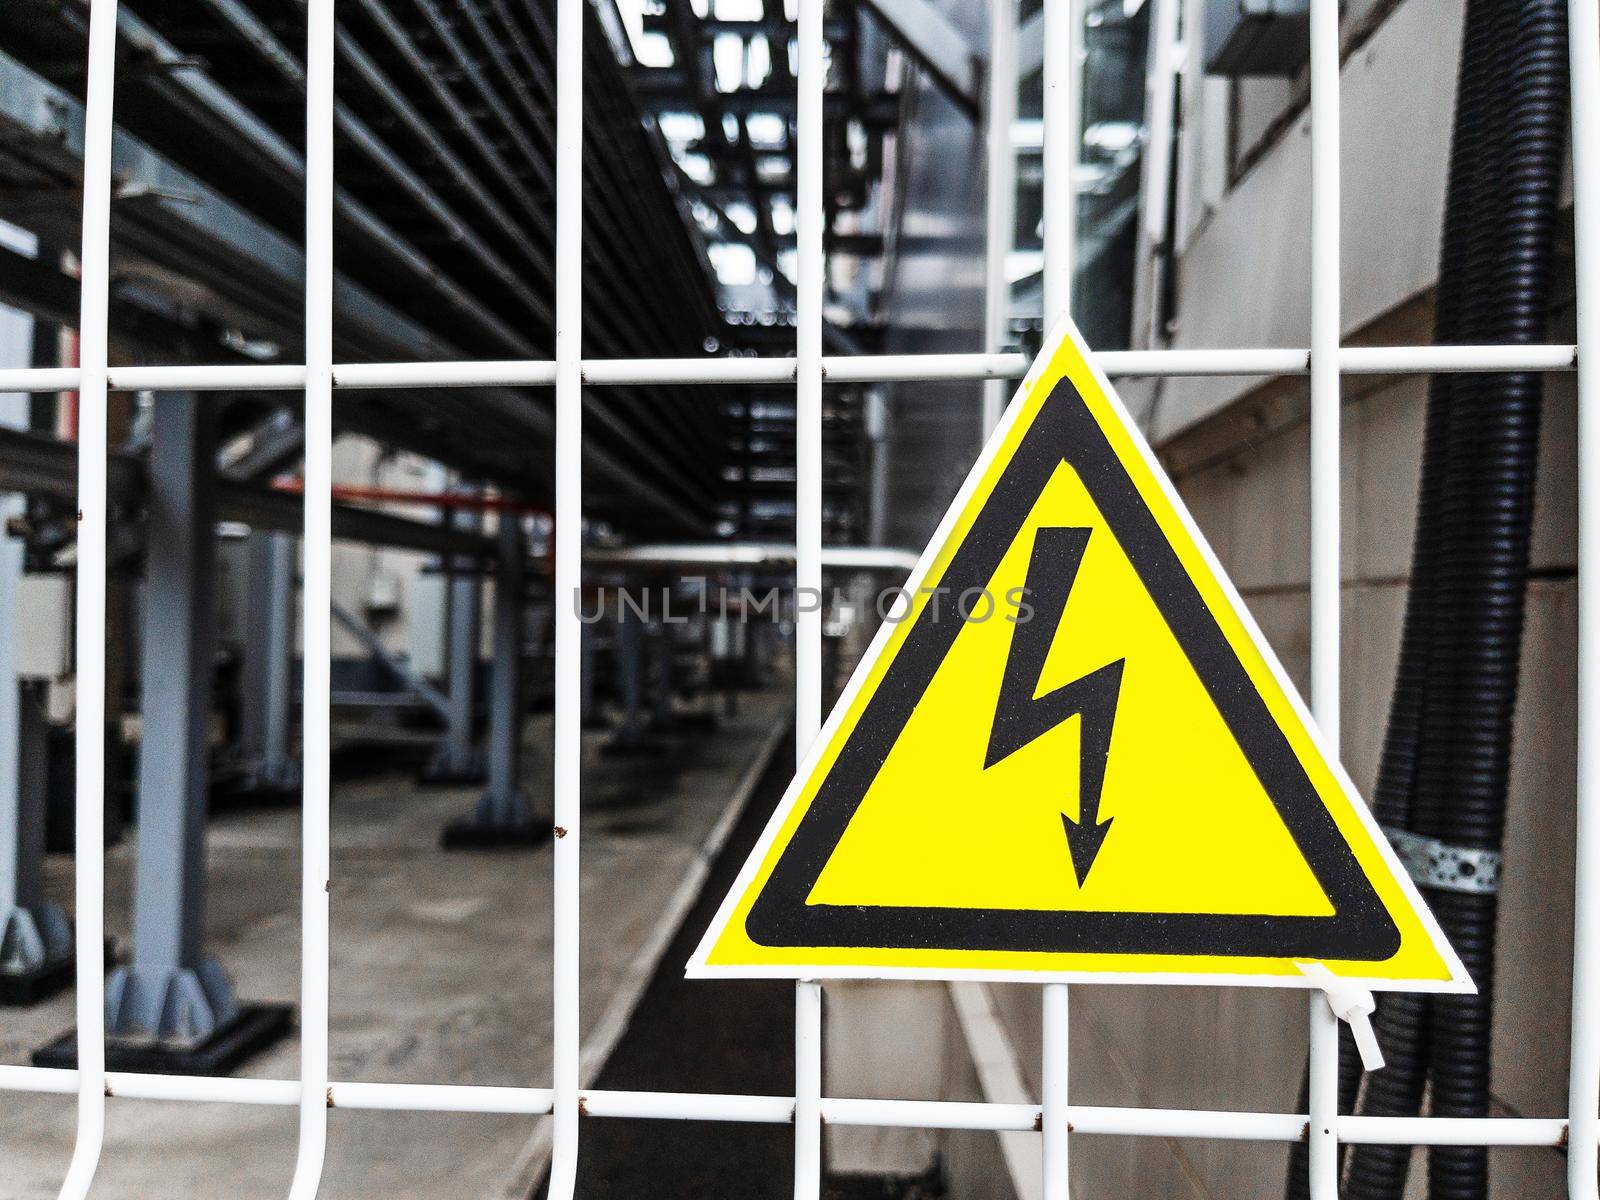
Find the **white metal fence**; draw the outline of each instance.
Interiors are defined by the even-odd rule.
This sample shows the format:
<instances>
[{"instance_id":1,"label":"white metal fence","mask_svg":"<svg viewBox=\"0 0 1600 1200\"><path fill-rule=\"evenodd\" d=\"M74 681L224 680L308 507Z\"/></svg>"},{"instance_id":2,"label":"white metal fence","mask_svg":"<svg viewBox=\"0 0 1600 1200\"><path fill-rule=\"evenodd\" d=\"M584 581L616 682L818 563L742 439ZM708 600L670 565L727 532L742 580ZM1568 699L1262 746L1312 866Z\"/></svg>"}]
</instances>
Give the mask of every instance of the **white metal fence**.
<instances>
[{"instance_id":1,"label":"white metal fence","mask_svg":"<svg viewBox=\"0 0 1600 1200\"><path fill-rule=\"evenodd\" d=\"M332 363L333 0L308 0L305 365L107 368L107 332L115 0L94 0L89 27L79 368L0 370L0 390L80 392L77 630L77 730L98 731L104 719L108 389L306 389L301 1078L280 1080L143 1075L105 1071L103 928L103 745L97 735L79 739L76 773L77 1070L0 1066L0 1088L78 1095L77 1143L60 1196L82 1200L99 1163L108 1097L299 1106L300 1146L289 1196L314 1197L320 1183L329 1108L553 1115L552 1199L567 1200L575 1186L580 1117L794 1123L796 1200L815 1200L820 1188L821 1124L1040 1132L1046 1197L1066 1200L1069 1134L1309 1142L1314 1198L1336 1197L1339 1143L1566 1147L1570 1196L1596 1200L1600 1101L1600 652L1600 566L1600 200L1600 0L1569 0L1578 312L1576 345L1340 348L1338 0L1311 0L1312 298L1308 348L1114 352L1096 356L1109 375L1311 376L1311 707L1335 746L1339 711L1340 375L1347 373L1577 369L1579 397L1579 679L1577 877L1568 1118L1375 1118L1337 1114L1337 1022L1319 993L1310 998L1311 1093L1308 1114L1073 1106L1067 1090L1067 987L1045 986L1041 1104L823 1098L820 984L797 984L795 1095L774 1097L579 1089L579 625L576 605L559 604L557 626L552 1087L494 1087L328 1080L329 703L331 412L334 388L554 385L557 406L556 589L564 596L578 587L581 549L581 389L585 383L795 383L797 399L797 587L821 587L821 402L823 381L1017 379L1027 366L1019 354L823 357L822 199L823 0L798 0L797 148L798 332L794 359L584 361L580 356L582 0L557 0L557 326L555 362ZM1045 2L1045 315L1062 314L1070 293L1073 214L1070 174L1076 156L1076 32L1082 9L1072 0ZM801 611L797 631L797 742L801 755L821 725L821 613ZM1010 84L1012 38L999 37L989 77ZM1005 214L991 213L990 230L1005 230Z\"/></svg>"}]
</instances>

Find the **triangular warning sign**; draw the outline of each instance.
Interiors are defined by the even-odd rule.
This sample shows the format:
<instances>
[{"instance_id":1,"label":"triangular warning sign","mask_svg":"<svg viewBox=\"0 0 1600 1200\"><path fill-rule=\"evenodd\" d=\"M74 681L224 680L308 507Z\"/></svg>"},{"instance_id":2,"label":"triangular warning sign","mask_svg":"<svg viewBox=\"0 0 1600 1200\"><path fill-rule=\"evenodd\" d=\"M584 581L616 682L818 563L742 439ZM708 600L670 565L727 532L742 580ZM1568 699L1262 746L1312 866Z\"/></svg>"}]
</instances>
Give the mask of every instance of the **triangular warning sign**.
<instances>
[{"instance_id":1,"label":"triangular warning sign","mask_svg":"<svg viewBox=\"0 0 1600 1200\"><path fill-rule=\"evenodd\" d=\"M1470 981L1341 768L1323 749L1306 711L1130 419L1068 325L1047 344L938 530L688 967L692 976L1092 979L1326 986L1305 970L1313 964L1372 989L1471 990Z\"/></svg>"}]
</instances>

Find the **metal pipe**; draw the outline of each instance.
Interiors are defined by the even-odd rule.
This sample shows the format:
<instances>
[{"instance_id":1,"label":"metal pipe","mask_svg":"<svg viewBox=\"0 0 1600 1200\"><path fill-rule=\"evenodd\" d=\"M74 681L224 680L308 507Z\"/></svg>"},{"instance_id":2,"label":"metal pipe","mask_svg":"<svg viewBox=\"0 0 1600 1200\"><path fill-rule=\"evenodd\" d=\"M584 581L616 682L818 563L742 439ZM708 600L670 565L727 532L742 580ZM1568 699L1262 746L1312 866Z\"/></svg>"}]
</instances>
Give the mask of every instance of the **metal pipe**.
<instances>
[{"instance_id":1,"label":"metal pipe","mask_svg":"<svg viewBox=\"0 0 1600 1200\"><path fill-rule=\"evenodd\" d=\"M339 130L364 152L368 159L443 227L453 243L461 245L541 319L549 321L548 307L449 207L369 126L340 104L334 111ZM507 346L518 349L530 346L507 322L458 285L363 206L342 192L337 192L339 215L424 279ZM265 24L237 0L206 0L209 6L295 88L308 87L305 71ZM292 179L303 176L292 149L263 127L254 130L256 144L265 148ZM146 33L147 40L160 41Z\"/></svg>"},{"instance_id":2,"label":"metal pipe","mask_svg":"<svg viewBox=\"0 0 1600 1200\"><path fill-rule=\"evenodd\" d=\"M265 332L286 343L299 342L303 255L295 244L162 159L123 130L116 137L120 181L183 194L188 204L152 197L126 210L130 248L193 273L205 261L231 262L241 255L253 270L202 274L232 308L266 288L270 298ZM30 139L51 146L53 154L82 159L81 103L0 53L0 110ZM339 345L380 356L414 352L418 357L455 358L461 353L453 345L385 306L361 286L346 280L340 288ZM592 470L626 494L691 528L705 523L705 499L686 505L670 485L664 490L640 472L653 461L639 439L616 431L611 431L628 444L625 462L607 445L593 441L586 449ZM524 437L547 438L553 434L553 418L545 406L505 390L489 389L475 399L482 406L489 454L496 444L488 422ZM423 288L445 300L441 313L466 314L481 326L472 299L408 244L388 246ZM430 401L414 395L390 395L383 415L393 430L395 417L407 418L401 445L435 454L460 447L440 444L427 430L436 418ZM529 460L501 453L492 471L497 479L525 487ZM502 330L494 335L503 350L525 355L533 350ZM350 405L351 427L376 424L374 409ZM341 200L340 214L374 237L393 235L361 223L355 210ZM233 0L206 0L231 12L243 8ZM302 176L298 165L291 179L278 181L292 188ZM260 128L245 133L252 140L263 134Z\"/></svg>"},{"instance_id":3,"label":"metal pipe","mask_svg":"<svg viewBox=\"0 0 1600 1200\"><path fill-rule=\"evenodd\" d=\"M462 510L529 515L549 515L548 507L534 505L502 495L492 495L479 492L443 491L346 484L337 484L331 489L334 500L423 506L437 510ZM274 484L275 490L297 493L303 492L303 479L279 479Z\"/></svg>"},{"instance_id":4,"label":"metal pipe","mask_svg":"<svg viewBox=\"0 0 1600 1200\"><path fill-rule=\"evenodd\" d=\"M616 217L614 201L629 192L615 170L624 155L615 145L616 127L603 110L592 122L589 132L600 144L592 162L602 180L598 196L592 190L588 214L607 260L632 258L636 262L653 260L660 243L651 241L643 220ZM667 315L674 311L671 298L660 286L656 271L644 272L637 293L619 297L609 272L600 276L600 303L590 307L590 324L609 328L619 314L632 318L641 334L648 327L637 323L643 319L664 349L674 341ZM456 7L467 20L503 82L509 88L529 125L549 138L548 120L542 107L532 97L526 76L513 64L503 44L506 39L496 36L476 2L456 0ZM675 396L666 399L682 420L668 422L668 432L677 433L681 427L694 427L705 437L714 434L703 407ZM523 58L527 74L542 84L548 100L548 81L537 58L527 53ZM524 48L517 26L503 22L519 52ZM692 438L681 443L692 452Z\"/></svg>"},{"instance_id":5,"label":"metal pipe","mask_svg":"<svg viewBox=\"0 0 1600 1200\"><path fill-rule=\"evenodd\" d=\"M446 49L462 75L516 147L522 162L540 162L541 154L501 96L433 0L414 0L435 38ZM697 461L692 443L683 432L688 413L670 397L659 393L651 384L656 402L635 416L635 422L651 432L656 452L644 459L650 467L660 458L660 450L672 446L683 464ZM628 311L637 297L632 289L620 296L612 286L612 272L602 271L593 273L591 282L599 286L598 305L591 308L591 331L602 348L617 349L628 339L637 343L643 328L635 324L631 340L613 318ZM503 53L491 35L483 39L490 58L502 68L514 91L521 80L503 59ZM616 227L601 227L594 250L608 256L620 240ZM608 406L590 403L591 413L621 438L626 439L628 431L617 426ZM644 305L645 313L657 319L663 305ZM662 409L678 409L678 420L663 420ZM471 24L480 17L473 6L464 6ZM657 333L666 332L656 319Z\"/></svg>"},{"instance_id":6,"label":"metal pipe","mask_svg":"<svg viewBox=\"0 0 1600 1200\"><path fill-rule=\"evenodd\" d=\"M119 36L162 68L155 74L172 88L167 98L188 97L182 107L197 106L200 119L241 130L257 169L267 165L283 172L283 182L290 187L304 183L304 163L297 150L201 72L187 69L193 62L131 13L119 16ZM348 193L335 189L340 217L373 242L381 251L437 289L461 311L494 328L499 336L510 344L517 342L511 330L468 292L457 285ZM303 67L260 19L238 0L204 0L207 5L297 91L304 92L305 80ZM365 126L358 126L351 134L372 136ZM391 153L390 167L406 169Z\"/></svg>"},{"instance_id":7,"label":"metal pipe","mask_svg":"<svg viewBox=\"0 0 1600 1200\"><path fill-rule=\"evenodd\" d=\"M731 543L641 545L608 549L586 548L583 561L587 567L679 567L696 566L719 567L782 567L797 562L797 549L791 545L743 542ZM820 566L826 568L908 574L920 559L916 552L892 547L862 546L821 548Z\"/></svg>"},{"instance_id":8,"label":"metal pipe","mask_svg":"<svg viewBox=\"0 0 1600 1200\"><path fill-rule=\"evenodd\" d=\"M532 305L547 325L554 319L546 303L525 287L521 278L485 243L466 227L438 194L345 105L335 105L337 127L370 155L371 160L427 211L437 217L480 262L527 305ZM687 493L696 507L703 508L711 498L688 468L699 464L679 452L677 476L660 472L661 460L610 406L591 403L591 408L620 448L628 450L630 462L619 470L605 450L588 447L592 462L605 469L606 476L645 491L645 504L663 503L688 525L703 524L699 517L660 491L662 485ZM376 239L445 296L447 311L468 314L506 350L523 355L532 353L533 343L447 278L412 247L401 242L344 192L336 192L339 214ZM206 0L207 4L294 86L303 86L304 74L299 64L264 23L237 0ZM436 95L468 134L478 136L474 144L492 149L462 105L433 73L423 76L437 86ZM412 48L404 31L391 20L384 30L419 71L430 72L432 67ZM623 349L627 331L619 328L598 339L603 350ZM292 151L276 143L274 155L291 169L298 166ZM600 324L605 327L609 313L624 311L626 304L601 305ZM530 407L530 411L508 416L524 426L539 413ZM653 389L650 394L658 407L668 402ZM550 274L551 263L545 258L533 262ZM609 275L600 275L603 294L609 286ZM366 5L376 20L382 6ZM671 436L672 428L664 425L660 436ZM506 398L493 398L503 411ZM509 402L522 407L527 401L517 398ZM380 100L388 98L377 88ZM530 243L528 253L538 253Z\"/></svg>"}]
</instances>

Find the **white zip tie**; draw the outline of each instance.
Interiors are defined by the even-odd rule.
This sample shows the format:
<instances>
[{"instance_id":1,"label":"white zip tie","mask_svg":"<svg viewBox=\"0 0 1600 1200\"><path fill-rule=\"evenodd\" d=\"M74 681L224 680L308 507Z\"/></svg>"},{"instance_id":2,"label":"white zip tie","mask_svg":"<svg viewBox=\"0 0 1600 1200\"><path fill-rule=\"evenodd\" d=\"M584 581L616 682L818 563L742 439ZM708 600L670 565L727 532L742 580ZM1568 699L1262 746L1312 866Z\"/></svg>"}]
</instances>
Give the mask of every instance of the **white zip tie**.
<instances>
[{"instance_id":1,"label":"white zip tie","mask_svg":"<svg viewBox=\"0 0 1600 1200\"><path fill-rule=\"evenodd\" d=\"M1297 963L1304 974L1316 981L1334 1015L1350 1028L1365 1070L1369 1072L1381 1070L1386 1064L1370 1020L1376 1005L1372 991L1341 981L1323 963Z\"/></svg>"}]
</instances>

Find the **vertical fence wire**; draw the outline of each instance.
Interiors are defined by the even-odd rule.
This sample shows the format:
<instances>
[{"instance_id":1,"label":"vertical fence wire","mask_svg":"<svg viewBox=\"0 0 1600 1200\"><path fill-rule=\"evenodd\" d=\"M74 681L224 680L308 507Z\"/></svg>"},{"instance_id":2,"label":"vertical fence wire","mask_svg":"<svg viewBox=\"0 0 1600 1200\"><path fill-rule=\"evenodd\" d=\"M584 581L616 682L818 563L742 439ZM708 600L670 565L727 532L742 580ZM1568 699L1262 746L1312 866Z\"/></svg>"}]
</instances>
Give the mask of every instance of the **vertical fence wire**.
<instances>
[{"instance_id":1,"label":"vertical fence wire","mask_svg":"<svg viewBox=\"0 0 1600 1200\"><path fill-rule=\"evenodd\" d=\"M86 1197L100 1158L105 1118L103 865L107 337L115 0L91 6L85 109L80 365L78 587L76 600L78 755L76 765L77 1140L60 1196ZM301 1138L291 1196L315 1196L325 1155L328 1017L328 720L331 538L333 0L309 0L307 53L304 805ZM567 1200L576 1184L580 1030L578 1021L579 709L581 511L581 65L583 0L559 0L557 43L556 714L554 1028L554 1134L550 1197ZM1600 422L1591 406L1600 370L1600 153L1585 137L1573 137L1579 378L1579 824L1567 1169L1570 1195L1595 1200L1600 1104L1600 813L1589 798L1600 778L1600 659L1587 652L1600 639L1600 589L1583 587L1600 552ZM1337 0L1312 0L1311 706L1331 748L1339 746L1340 470L1339 28ZM796 755L812 745L821 717L822 116L825 54L821 0L798 0L796 425ZM1079 149L1078 2L1045 5L1045 266L1046 325L1069 309L1076 235L1073 174ZM814 1200L821 1186L821 986L804 981L796 987L795 1197ZM1044 989L1043 1137L1046 1197L1067 1197L1068 992L1063 984ZM1310 1002L1312 1196L1337 1197L1337 1022L1320 995ZM1575 132L1600 119L1600 0L1570 0L1572 111ZM1014 72L1002 62L1014 19L1010 0L996 0L991 61L990 186L1015 169L1006 107L1014 101ZM1012 216L1002 220L991 195L986 347L992 351Z\"/></svg>"},{"instance_id":2,"label":"vertical fence wire","mask_svg":"<svg viewBox=\"0 0 1600 1200\"><path fill-rule=\"evenodd\" d=\"M1595 206L1600 203L1600 148L1594 143L1600 116L1600 4L1595 0L1571 0L1569 7L1573 192L1575 229L1579 527L1578 532L1578 631L1579 665L1576 861L1569 1095L1568 1186L1572 1200L1595 1200L1600 1160L1600 978L1600 793L1600 577L1600 418L1595 406L1600 393L1600 227Z\"/></svg>"},{"instance_id":3,"label":"vertical fence wire","mask_svg":"<svg viewBox=\"0 0 1600 1200\"><path fill-rule=\"evenodd\" d=\"M1045 984L1042 990L1041 1147L1041 1170L1044 1200L1070 1200L1069 1048L1070 991L1066 983Z\"/></svg>"},{"instance_id":4,"label":"vertical fence wire","mask_svg":"<svg viewBox=\"0 0 1600 1200\"><path fill-rule=\"evenodd\" d=\"M303 767L301 901L302 908L299 1139L289 1200L312 1200L319 1190L326 1150L329 1034L330 802L332 413L334 29L333 0L311 0L307 10L305 211L305 351L306 357L304 467L302 742Z\"/></svg>"},{"instance_id":5,"label":"vertical fence wire","mask_svg":"<svg viewBox=\"0 0 1600 1200\"><path fill-rule=\"evenodd\" d=\"M569 1200L575 1190L580 1119L580 951L581 623L579 617L582 545L582 328L582 68L584 0L558 0L556 60L556 449L555 574L556 616L554 815L553 1062L553 1141L548 1193L550 1200Z\"/></svg>"},{"instance_id":6,"label":"vertical fence wire","mask_svg":"<svg viewBox=\"0 0 1600 1200\"><path fill-rule=\"evenodd\" d=\"M83 1200L91 1187L101 1155L105 1124L104 802L107 528L107 394L111 165L117 7L114 0L103 0L92 7L89 19L80 267L77 580L76 613L75 903L76 909L76 1012L78 1068L76 1141L60 1194L63 1200Z\"/></svg>"},{"instance_id":7,"label":"vertical fence wire","mask_svg":"<svg viewBox=\"0 0 1600 1200\"><path fill-rule=\"evenodd\" d=\"M1042 113L1043 123L1043 237L1042 314L1045 333L1070 312L1076 261L1077 211L1075 176L1080 144L1080 99L1079 44L1083 27L1083 0L1063 0L1044 4ZM1066 983L1050 983L1043 986L1041 1087L1042 1123L1041 1150L1044 1200L1070 1200L1068 1101L1070 994Z\"/></svg>"},{"instance_id":8,"label":"vertical fence wire","mask_svg":"<svg viewBox=\"0 0 1600 1200\"><path fill-rule=\"evenodd\" d=\"M1340 183L1339 0L1310 0L1311 159L1310 474L1310 606L1311 709L1331 752L1337 756L1340 742L1340 373ZM1339 1165L1337 1134L1339 1025L1323 994L1314 992L1309 999L1309 1181L1312 1200L1337 1200Z\"/></svg>"},{"instance_id":9,"label":"vertical fence wire","mask_svg":"<svg viewBox=\"0 0 1600 1200\"><path fill-rule=\"evenodd\" d=\"M1144 331L1146 343L1155 348L1164 338L1162 292L1167 259L1173 249L1168 244L1171 207L1169 201L1176 116L1176 96L1179 28L1182 20L1182 0L1152 0L1149 35L1151 43L1145 90L1147 135L1143 155L1141 186L1143 244L1148 247L1147 257L1134 265L1151 284Z\"/></svg>"},{"instance_id":10,"label":"vertical fence wire","mask_svg":"<svg viewBox=\"0 0 1600 1200\"><path fill-rule=\"evenodd\" d=\"M805 759L820 729L822 697L821 649L822 441L822 314L825 266L823 240L823 127L824 61L823 0L799 0L797 12L796 222L796 518L795 735L797 764ZM796 1200L816 1200L821 1184L822 998L820 983L802 980L796 984L795 1029L796 1078L794 1193Z\"/></svg>"},{"instance_id":11,"label":"vertical fence wire","mask_svg":"<svg viewBox=\"0 0 1600 1200\"><path fill-rule=\"evenodd\" d=\"M990 13L986 124L987 173L986 224L985 329L984 350L996 354L1005 344L1010 307L1010 290L1006 264L1014 242L1016 153L1012 138L1017 108L1016 39L1016 0L990 0ZM982 431L985 441L998 423L1010 389L1009 381L994 378L983 383Z\"/></svg>"}]
</instances>

